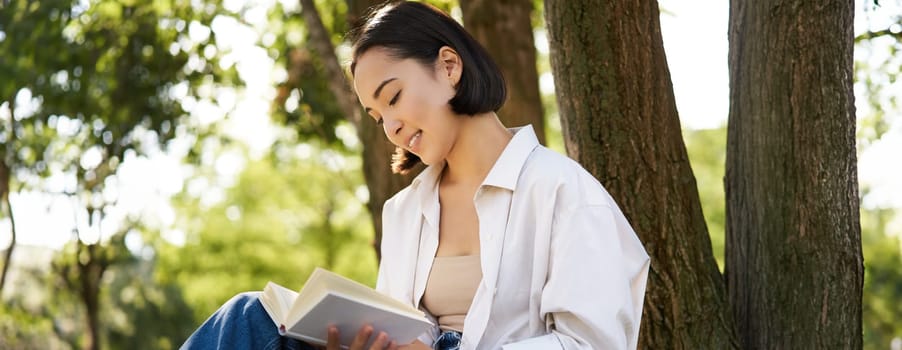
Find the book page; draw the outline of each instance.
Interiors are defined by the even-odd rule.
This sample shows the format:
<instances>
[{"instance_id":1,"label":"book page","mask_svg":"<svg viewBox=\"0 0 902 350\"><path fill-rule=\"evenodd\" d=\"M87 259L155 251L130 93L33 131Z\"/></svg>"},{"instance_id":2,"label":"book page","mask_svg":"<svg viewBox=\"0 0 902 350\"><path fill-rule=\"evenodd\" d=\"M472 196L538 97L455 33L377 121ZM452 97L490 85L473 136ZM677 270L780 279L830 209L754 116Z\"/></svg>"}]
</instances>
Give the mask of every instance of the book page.
<instances>
[{"instance_id":1,"label":"book page","mask_svg":"<svg viewBox=\"0 0 902 350\"><path fill-rule=\"evenodd\" d=\"M324 269L317 268L310 277L298 296L297 300L288 313L288 319L293 320L298 318L312 308L314 303L321 299L329 291L336 292L362 302L376 306L382 309L387 309L396 313L405 314L421 318L425 316L422 311L386 295L379 293L369 287L347 278Z\"/></svg>"},{"instance_id":2,"label":"book page","mask_svg":"<svg viewBox=\"0 0 902 350\"><path fill-rule=\"evenodd\" d=\"M374 329L374 335L382 331L386 332L393 340L400 344L408 344L433 326L424 316L401 312L397 312L358 300L354 297L332 291L323 296L320 300L316 300L313 307L295 323L286 330L286 335L315 344L325 345L328 335L328 327L333 324L339 329L340 343L345 347L351 343L359 330L365 325L371 325ZM371 337L370 344L374 341L376 337Z\"/></svg>"},{"instance_id":3,"label":"book page","mask_svg":"<svg viewBox=\"0 0 902 350\"><path fill-rule=\"evenodd\" d=\"M277 327L285 323L285 320L291 307L298 295L298 293L270 281L264 289L260 299L264 308L273 320Z\"/></svg>"}]
</instances>

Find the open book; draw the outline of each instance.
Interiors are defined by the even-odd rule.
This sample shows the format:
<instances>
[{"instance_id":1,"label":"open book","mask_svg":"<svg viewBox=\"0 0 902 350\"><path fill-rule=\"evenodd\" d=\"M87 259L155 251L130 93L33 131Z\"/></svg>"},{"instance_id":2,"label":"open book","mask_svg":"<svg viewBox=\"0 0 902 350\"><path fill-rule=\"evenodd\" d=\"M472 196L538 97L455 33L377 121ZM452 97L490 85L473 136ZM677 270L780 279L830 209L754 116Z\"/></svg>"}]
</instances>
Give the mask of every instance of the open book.
<instances>
[{"instance_id":1,"label":"open book","mask_svg":"<svg viewBox=\"0 0 902 350\"><path fill-rule=\"evenodd\" d=\"M347 348L362 326L369 324L375 329L369 343L374 341L379 332L384 331L398 344L409 344L432 326L422 311L378 292L364 285L318 267L309 278L299 293L270 282L265 286L261 299L262 304L278 328L280 334L305 341L317 345L325 345L328 337L328 327L333 324L338 328L342 347Z\"/></svg>"}]
</instances>

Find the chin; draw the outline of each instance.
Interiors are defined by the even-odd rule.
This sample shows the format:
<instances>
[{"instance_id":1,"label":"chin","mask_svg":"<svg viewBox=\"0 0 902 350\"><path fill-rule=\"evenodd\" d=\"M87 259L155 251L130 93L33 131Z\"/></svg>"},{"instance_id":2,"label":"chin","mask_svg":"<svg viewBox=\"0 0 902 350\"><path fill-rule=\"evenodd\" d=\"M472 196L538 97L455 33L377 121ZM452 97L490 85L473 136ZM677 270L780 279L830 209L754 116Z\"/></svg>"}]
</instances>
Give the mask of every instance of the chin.
<instances>
[{"instance_id":1,"label":"chin","mask_svg":"<svg viewBox=\"0 0 902 350\"><path fill-rule=\"evenodd\" d=\"M440 162L436 160L434 156L431 156L427 154L420 155L422 154L416 154L420 159L420 161L427 166L432 165L437 163Z\"/></svg>"}]
</instances>

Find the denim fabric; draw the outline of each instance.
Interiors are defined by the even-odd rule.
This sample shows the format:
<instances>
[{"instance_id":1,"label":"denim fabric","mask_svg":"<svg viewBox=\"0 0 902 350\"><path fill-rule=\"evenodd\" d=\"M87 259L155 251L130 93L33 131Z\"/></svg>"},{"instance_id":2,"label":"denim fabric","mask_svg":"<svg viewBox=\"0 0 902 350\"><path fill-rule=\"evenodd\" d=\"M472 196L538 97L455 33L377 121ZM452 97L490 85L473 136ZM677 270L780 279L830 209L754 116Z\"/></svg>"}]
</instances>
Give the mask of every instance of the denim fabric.
<instances>
[{"instance_id":1,"label":"denim fabric","mask_svg":"<svg viewBox=\"0 0 902 350\"><path fill-rule=\"evenodd\" d=\"M251 349L274 350L314 350L314 347L304 342L294 339L280 336L276 327L259 300L261 292L251 292L237 295L227 302L199 327L186 341L180 349L186 350L205 349Z\"/></svg>"},{"instance_id":2,"label":"denim fabric","mask_svg":"<svg viewBox=\"0 0 902 350\"><path fill-rule=\"evenodd\" d=\"M454 331L444 331L436 340L433 345L434 350L459 350L461 341L461 333Z\"/></svg>"}]
</instances>

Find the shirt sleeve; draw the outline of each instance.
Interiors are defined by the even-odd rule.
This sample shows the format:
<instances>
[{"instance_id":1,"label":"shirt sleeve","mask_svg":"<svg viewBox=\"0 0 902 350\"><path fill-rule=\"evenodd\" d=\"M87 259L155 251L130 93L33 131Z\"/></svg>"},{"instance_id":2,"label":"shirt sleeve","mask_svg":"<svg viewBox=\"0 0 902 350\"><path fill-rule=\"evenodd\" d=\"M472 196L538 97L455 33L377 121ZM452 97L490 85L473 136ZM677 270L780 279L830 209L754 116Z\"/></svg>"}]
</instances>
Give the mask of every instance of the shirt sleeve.
<instances>
[{"instance_id":1,"label":"shirt sleeve","mask_svg":"<svg viewBox=\"0 0 902 350\"><path fill-rule=\"evenodd\" d=\"M540 312L545 321L548 334L505 345L505 350L550 349L635 349L637 344L649 262L649 258L633 230L617 207L605 205L586 205L569 210L555 217L552 231L547 282L542 290Z\"/></svg>"}]
</instances>

